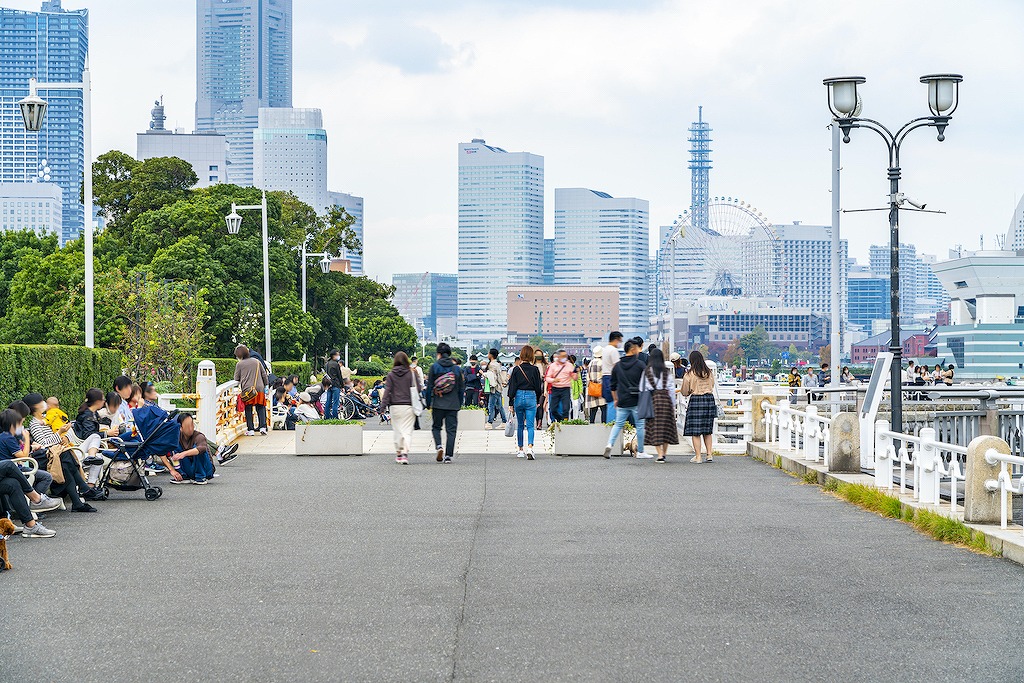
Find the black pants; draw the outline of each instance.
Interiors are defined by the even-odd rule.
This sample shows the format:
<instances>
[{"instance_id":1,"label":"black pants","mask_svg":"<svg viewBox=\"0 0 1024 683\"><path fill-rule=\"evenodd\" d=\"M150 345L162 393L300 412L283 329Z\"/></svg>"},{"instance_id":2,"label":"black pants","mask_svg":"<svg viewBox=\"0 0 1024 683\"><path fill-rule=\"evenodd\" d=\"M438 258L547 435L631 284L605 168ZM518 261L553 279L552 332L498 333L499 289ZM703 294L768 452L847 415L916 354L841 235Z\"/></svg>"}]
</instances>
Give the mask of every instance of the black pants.
<instances>
[{"instance_id":1,"label":"black pants","mask_svg":"<svg viewBox=\"0 0 1024 683\"><path fill-rule=\"evenodd\" d=\"M255 409L259 424L258 429L267 429L267 421L266 404L259 404L257 405L245 405L245 413L247 428L248 431L255 431L253 416L253 410Z\"/></svg>"},{"instance_id":2,"label":"black pants","mask_svg":"<svg viewBox=\"0 0 1024 683\"><path fill-rule=\"evenodd\" d=\"M474 406L479 405L481 390L474 388L467 388L465 391L465 397L464 406Z\"/></svg>"},{"instance_id":3,"label":"black pants","mask_svg":"<svg viewBox=\"0 0 1024 683\"><path fill-rule=\"evenodd\" d=\"M445 450L445 459L451 459L454 455L459 410L441 409L434 408L432 411L432 432L435 445L441 446L441 431L442 423L444 423L446 433Z\"/></svg>"},{"instance_id":4,"label":"black pants","mask_svg":"<svg viewBox=\"0 0 1024 683\"><path fill-rule=\"evenodd\" d=\"M33 519L26 496L33 490L27 479L13 460L0 461L0 501L5 512L10 510L23 524Z\"/></svg>"},{"instance_id":5,"label":"black pants","mask_svg":"<svg viewBox=\"0 0 1024 683\"><path fill-rule=\"evenodd\" d=\"M592 407L590 410L590 423L593 424L597 414L600 410L601 418L601 424L607 423L607 419L608 407L605 403L604 405Z\"/></svg>"},{"instance_id":6,"label":"black pants","mask_svg":"<svg viewBox=\"0 0 1024 683\"><path fill-rule=\"evenodd\" d=\"M571 401L571 387L553 387L549 399L549 416L552 423L561 421L569 417Z\"/></svg>"},{"instance_id":7,"label":"black pants","mask_svg":"<svg viewBox=\"0 0 1024 683\"><path fill-rule=\"evenodd\" d=\"M71 499L73 507L80 507L82 503L79 493L90 488L82 476L78 461L72 451L65 451L60 456L61 467L65 480L63 484L51 484L51 492L56 496L62 496L66 495Z\"/></svg>"}]
</instances>

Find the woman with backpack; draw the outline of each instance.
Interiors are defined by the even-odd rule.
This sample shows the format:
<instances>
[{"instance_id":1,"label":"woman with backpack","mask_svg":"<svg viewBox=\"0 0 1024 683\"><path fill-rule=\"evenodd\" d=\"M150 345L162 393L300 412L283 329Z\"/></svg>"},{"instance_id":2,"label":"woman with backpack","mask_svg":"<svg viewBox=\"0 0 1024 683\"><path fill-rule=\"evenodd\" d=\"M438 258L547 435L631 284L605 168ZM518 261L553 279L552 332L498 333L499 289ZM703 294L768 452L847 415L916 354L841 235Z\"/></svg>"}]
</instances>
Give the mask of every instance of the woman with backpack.
<instances>
[{"instance_id":1,"label":"woman with backpack","mask_svg":"<svg viewBox=\"0 0 1024 683\"><path fill-rule=\"evenodd\" d=\"M540 371L533 361L535 357L533 347L526 345L521 349L519 357L520 361L510 373L508 383L508 396L512 411L516 418L518 450L517 457L534 460L535 417L543 395L543 384ZM527 443L524 450L524 427L527 432Z\"/></svg>"},{"instance_id":2,"label":"woman with backpack","mask_svg":"<svg viewBox=\"0 0 1024 683\"><path fill-rule=\"evenodd\" d=\"M675 408L675 389L674 368L666 364L663 353L660 349L655 348L648 351L649 359L641 379L639 388L641 393L650 392L653 415L645 421L645 445L654 445L657 452L656 462L666 462L668 446L679 444Z\"/></svg>"}]
</instances>

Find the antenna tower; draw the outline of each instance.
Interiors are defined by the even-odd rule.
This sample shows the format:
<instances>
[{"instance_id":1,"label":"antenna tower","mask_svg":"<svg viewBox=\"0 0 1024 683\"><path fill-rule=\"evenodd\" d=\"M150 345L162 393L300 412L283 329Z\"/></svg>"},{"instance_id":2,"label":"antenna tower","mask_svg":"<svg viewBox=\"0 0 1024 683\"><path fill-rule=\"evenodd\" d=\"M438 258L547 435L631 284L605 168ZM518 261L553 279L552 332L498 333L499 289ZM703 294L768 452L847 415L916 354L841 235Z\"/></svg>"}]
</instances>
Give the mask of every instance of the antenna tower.
<instances>
[{"instance_id":1,"label":"antenna tower","mask_svg":"<svg viewBox=\"0 0 1024 683\"><path fill-rule=\"evenodd\" d=\"M703 121L702 114L702 106L698 106L698 121L691 124L689 129L690 159L688 167L691 171L691 209L693 226L706 231L709 225L708 210L710 196L709 189L709 177L712 166L711 155L712 129L708 123Z\"/></svg>"}]
</instances>

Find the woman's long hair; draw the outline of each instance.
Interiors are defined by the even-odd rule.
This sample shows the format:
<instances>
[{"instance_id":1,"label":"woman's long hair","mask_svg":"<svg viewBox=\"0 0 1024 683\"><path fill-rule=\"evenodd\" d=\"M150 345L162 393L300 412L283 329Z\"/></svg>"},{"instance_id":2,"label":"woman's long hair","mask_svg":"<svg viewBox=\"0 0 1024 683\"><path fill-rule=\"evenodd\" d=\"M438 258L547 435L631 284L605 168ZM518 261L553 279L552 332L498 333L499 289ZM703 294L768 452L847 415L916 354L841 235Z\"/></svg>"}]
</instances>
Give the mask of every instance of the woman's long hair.
<instances>
[{"instance_id":1,"label":"woman's long hair","mask_svg":"<svg viewBox=\"0 0 1024 683\"><path fill-rule=\"evenodd\" d=\"M103 391L98 388L90 388L86 393L84 402L81 405L78 412L81 413L89 409L89 406L95 402L104 400L105 398Z\"/></svg>"},{"instance_id":2,"label":"woman's long hair","mask_svg":"<svg viewBox=\"0 0 1024 683\"><path fill-rule=\"evenodd\" d=\"M697 350L693 350L689 356L689 360L691 371L695 373L698 378L705 379L711 375L711 371L706 363L703 355Z\"/></svg>"},{"instance_id":3,"label":"woman's long hair","mask_svg":"<svg viewBox=\"0 0 1024 683\"><path fill-rule=\"evenodd\" d=\"M524 345L520 351L519 358L521 362L529 363L533 363L534 355L534 348L529 345Z\"/></svg>"},{"instance_id":4,"label":"woman's long hair","mask_svg":"<svg viewBox=\"0 0 1024 683\"><path fill-rule=\"evenodd\" d=\"M657 348L653 348L648 352L649 356L647 366L652 372L655 378L661 378L670 371L666 365L663 352Z\"/></svg>"},{"instance_id":5,"label":"woman's long hair","mask_svg":"<svg viewBox=\"0 0 1024 683\"><path fill-rule=\"evenodd\" d=\"M410 361L408 355L403 351L399 351L394 354L393 359L393 369L401 366L410 367Z\"/></svg>"}]
</instances>

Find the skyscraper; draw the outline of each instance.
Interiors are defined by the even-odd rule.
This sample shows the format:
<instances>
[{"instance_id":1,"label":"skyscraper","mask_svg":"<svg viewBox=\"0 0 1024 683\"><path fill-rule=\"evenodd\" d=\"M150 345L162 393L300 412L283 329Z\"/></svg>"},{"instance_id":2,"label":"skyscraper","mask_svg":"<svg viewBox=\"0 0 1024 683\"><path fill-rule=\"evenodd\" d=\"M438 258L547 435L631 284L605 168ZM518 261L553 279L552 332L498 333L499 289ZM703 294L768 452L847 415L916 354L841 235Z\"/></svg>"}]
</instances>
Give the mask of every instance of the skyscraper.
<instances>
[{"instance_id":1,"label":"skyscraper","mask_svg":"<svg viewBox=\"0 0 1024 683\"><path fill-rule=\"evenodd\" d=\"M647 336L650 323L648 270L649 260L649 202L635 198L615 198L606 193L582 188L555 189L554 226L554 285L616 286L619 290L619 326L627 337L636 335Z\"/></svg>"},{"instance_id":2,"label":"skyscraper","mask_svg":"<svg viewBox=\"0 0 1024 683\"><path fill-rule=\"evenodd\" d=\"M950 300L949 296L934 272L933 265L938 261L934 255L919 254L915 245L900 242L900 318L909 321L917 317L929 317L938 311L947 309ZM886 245L871 245L869 252L869 263L872 276L885 278L888 283L890 276L890 247Z\"/></svg>"},{"instance_id":3,"label":"skyscraper","mask_svg":"<svg viewBox=\"0 0 1024 683\"><path fill-rule=\"evenodd\" d=\"M46 0L42 4L40 13L0 8L0 43L4 47L0 59L0 148L0 182L24 182L34 180L46 172L62 191L62 241L77 238L85 224L85 210L79 198L84 171L83 94L81 90L47 90L39 92L49 105L39 133L26 132L17 103L29 94L28 81L34 77L41 82L80 83L88 54L88 10L63 10L60 0Z\"/></svg>"},{"instance_id":4,"label":"skyscraper","mask_svg":"<svg viewBox=\"0 0 1024 683\"><path fill-rule=\"evenodd\" d=\"M490 342L503 336L507 330L507 287L511 285L541 285L543 275L544 158L524 151L511 153L498 147L487 145L484 140L475 139L470 143L460 143L458 147L459 166L458 301L458 333L463 339Z\"/></svg>"},{"instance_id":5,"label":"skyscraper","mask_svg":"<svg viewBox=\"0 0 1024 683\"><path fill-rule=\"evenodd\" d=\"M253 185L253 132L259 124L259 109L265 107L284 108L292 106L292 0L197 0L197 77L196 132L214 131L226 135L228 144L228 182L246 186Z\"/></svg>"},{"instance_id":6,"label":"skyscraper","mask_svg":"<svg viewBox=\"0 0 1024 683\"><path fill-rule=\"evenodd\" d=\"M360 276L364 274L364 256L365 252L364 233L363 210L364 199L351 194L331 191L327 193L330 206L342 207L355 220L351 226L363 249L361 253L345 253L350 262L352 275Z\"/></svg>"},{"instance_id":7,"label":"skyscraper","mask_svg":"<svg viewBox=\"0 0 1024 683\"><path fill-rule=\"evenodd\" d=\"M393 275L393 284L395 288L394 304L400 315L415 329L422 340L437 340L441 337L455 334L459 292L457 276L453 274L431 273L407 273Z\"/></svg>"},{"instance_id":8,"label":"skyscraper","mask_svg":"<svg viewBox=\"0 0 1024 683\"><path fill-rule=\"evenodd\" d=\"M180 130L172 131L165 128L165 116L162 98L155 103L151 113L151 120L149 128L146 132L137 134L137 151L136 158L140 161L156 157L176 157L188 162L192 167L198 179L197 187L204 188L226 181L226 144L224 135L210 132L187 134Z\"/></svg>"},{"instance_id":9,"label":"skyscraper","mask_svg":"<svg viewBox=\"0 0 1024 683\"><path fill-rule=\"evenodd\" d=\"M273 190L290 192L321 215L326 211L328 204L327 181L327 134L323 128L321 111L317 109L283 108L260 108L258 114L259 124L253 134L253 185L267 191Z\"/></svg>"}]
</instances>

